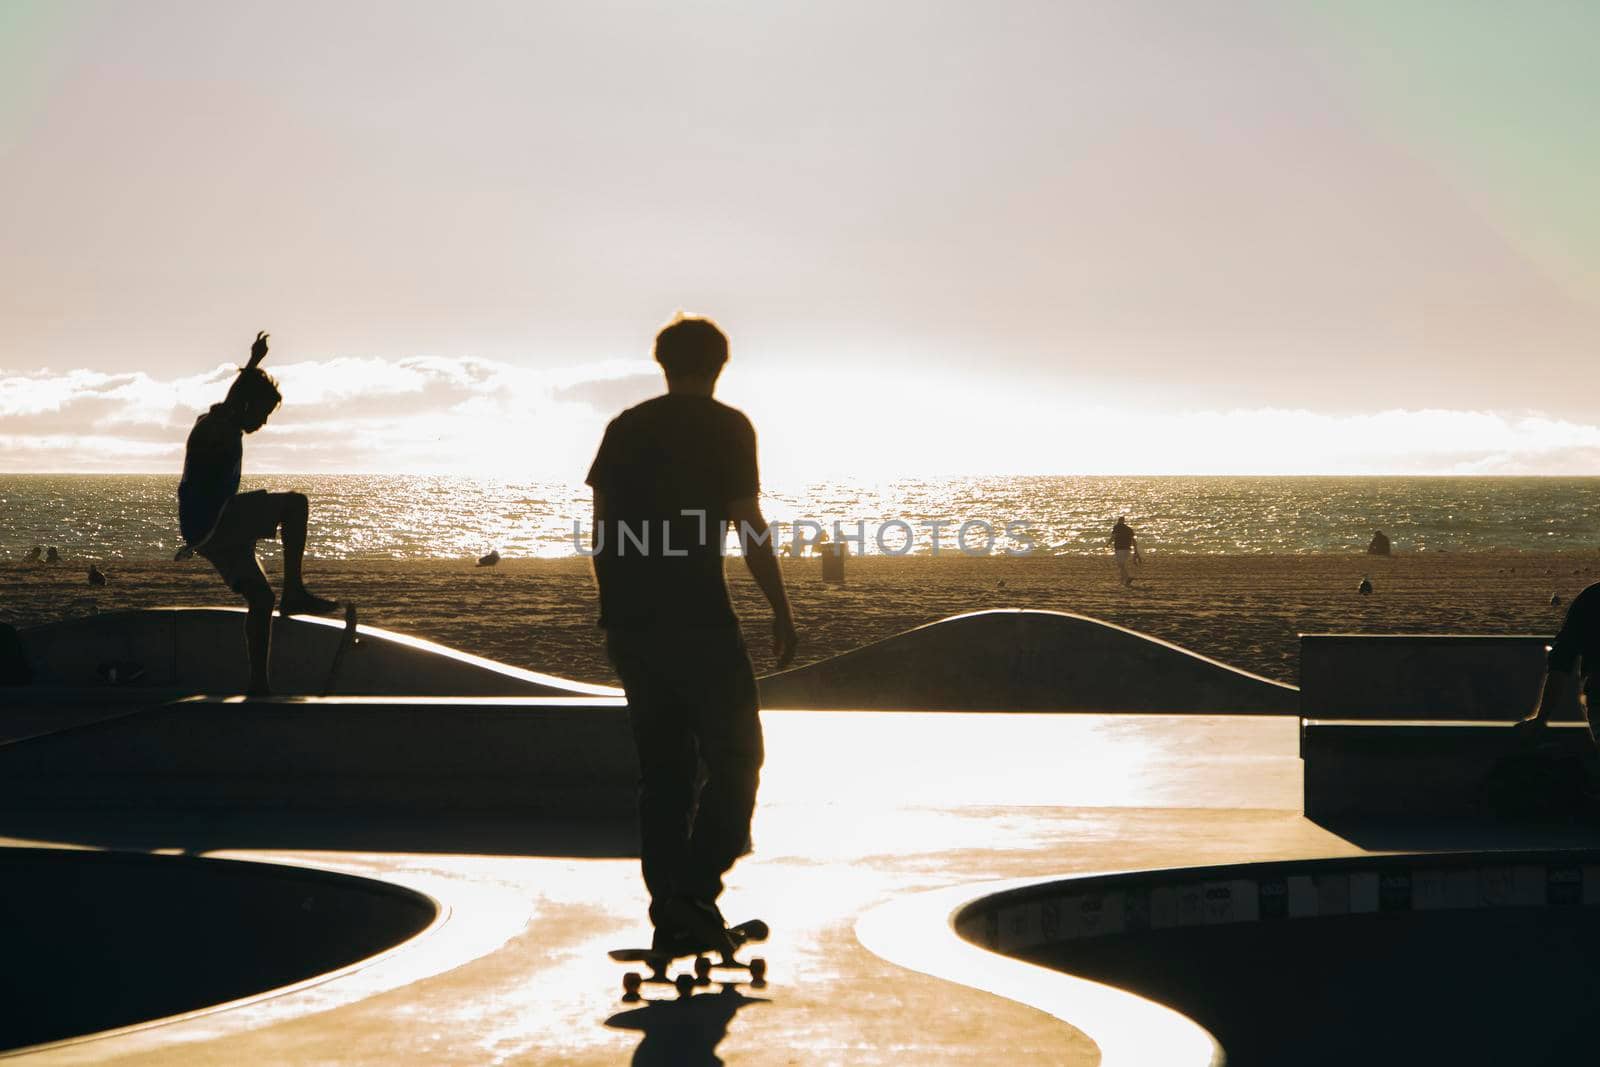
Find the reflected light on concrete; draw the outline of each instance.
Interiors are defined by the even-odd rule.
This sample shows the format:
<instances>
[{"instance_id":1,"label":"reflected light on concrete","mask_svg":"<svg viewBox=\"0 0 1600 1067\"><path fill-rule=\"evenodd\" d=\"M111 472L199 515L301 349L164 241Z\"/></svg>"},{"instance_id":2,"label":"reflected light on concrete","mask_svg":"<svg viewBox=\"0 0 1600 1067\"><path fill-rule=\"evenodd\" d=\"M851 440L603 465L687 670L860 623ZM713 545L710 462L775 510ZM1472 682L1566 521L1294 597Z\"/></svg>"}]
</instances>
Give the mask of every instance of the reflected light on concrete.
<instances>
[{"instance_id":1,"label":"reflected light on concrete","mask_svg":"<svg viewBox=\"0 0 1600 1067\"><path fill-rule=\"evenodd\" d=\"M762 780L761 805L836 803L857 811L930 806L946 808L953 802L1001 806L1150 807L1180 804L1193 807L1299 809L1302 774L1295 739L1298 723L1293 717L1207 716L1199 739L1194 729L1200 717L985 713L916 714L913 730L906 720L916 713L777 712L763 712L768 757ZM993 743L974 747L973 737L992 739Z\"/></svg>"}]
</instances>

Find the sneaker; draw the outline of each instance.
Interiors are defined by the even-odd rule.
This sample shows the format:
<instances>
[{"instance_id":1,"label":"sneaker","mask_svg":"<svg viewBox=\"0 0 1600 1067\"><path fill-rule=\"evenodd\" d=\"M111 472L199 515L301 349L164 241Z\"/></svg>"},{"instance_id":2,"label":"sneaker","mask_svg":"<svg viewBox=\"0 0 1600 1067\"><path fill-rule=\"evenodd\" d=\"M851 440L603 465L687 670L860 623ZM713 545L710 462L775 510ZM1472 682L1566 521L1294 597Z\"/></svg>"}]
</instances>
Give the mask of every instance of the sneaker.
<instances>
[{"instance_id":1,"label":"sneaker","mask_svg":"<svg viewBox=\"0 0 1600 1067\"><path fill-rule=\"evenodd\" d=\"M682 930L657 927L652 935L651 952L670 956L674 958L694 954L701 949L700 943L686 931Z\"/></svg>"},{"instance_id":2,"label":"sneaker","mask_svg":"<svg viewBox=\"0 0 1600 1067\"><path fill-rule=\"evenodd\" d=\"M336 601L318 597L307 592L303 591L295 594L285 594L280 601L279 612L281 616L304 615L329 615L337 611L341 605Z\"/></svg>"},{"instance_id":3,"label":"sneaker","mask_svg":"<svg viewBox=\"0 0 1600 1067\"><path fill-rule=\"evenodd\" d=\"M715 904L685 896L669 897L661 903L662 917L670 930L682 930L685 940L699 950L731 953L733 949L724 918Z\"/></svg>"}]
</instances>

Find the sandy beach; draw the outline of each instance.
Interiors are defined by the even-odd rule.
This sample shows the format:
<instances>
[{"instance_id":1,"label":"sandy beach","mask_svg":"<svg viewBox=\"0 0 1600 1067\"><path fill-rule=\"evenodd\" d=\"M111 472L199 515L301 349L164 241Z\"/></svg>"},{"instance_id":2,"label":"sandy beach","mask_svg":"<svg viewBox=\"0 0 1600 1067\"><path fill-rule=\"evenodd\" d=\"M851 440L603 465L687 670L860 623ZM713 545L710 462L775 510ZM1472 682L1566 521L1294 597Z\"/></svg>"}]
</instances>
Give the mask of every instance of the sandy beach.
<instances>
[{"instance_id":1,"label":"sandy beach","mask_svg":"<svg viewBox=\"0 0 1600 1067\"><path fill-rule=\"evenodd\" d=\"M1566 601L1600 576L1600 551L1550 554L1511 552L1394 556L1288 556L1148 555L1133 589L1120 587L1109 556L852 558L844 586L822 583L816 559L783 562L802 635L799 663L820 659L953 614L989 608L1026 607L1080 613L1153 635L1235 666L1292 684L1297 672L1298 632L1554 633ZM416 635L515 665L588 681L614 681L595 622L596 595L585 559L509 559L490 569L464 561L311 561L307 570L314 590L360 604L363 622ZM83 569L68 560L57 566L0 563L0 621L26 626L89 613L159 606L235 603L204 562L110 564L106 587L90 588ZM729 582L759 672L772 669L764 601L738 560L728 561ZM1365 597L1355 591L1363 574L1370 575L1376 591ZM275 582L279 565L266 561Z\"/></svg>"}]
</instances>

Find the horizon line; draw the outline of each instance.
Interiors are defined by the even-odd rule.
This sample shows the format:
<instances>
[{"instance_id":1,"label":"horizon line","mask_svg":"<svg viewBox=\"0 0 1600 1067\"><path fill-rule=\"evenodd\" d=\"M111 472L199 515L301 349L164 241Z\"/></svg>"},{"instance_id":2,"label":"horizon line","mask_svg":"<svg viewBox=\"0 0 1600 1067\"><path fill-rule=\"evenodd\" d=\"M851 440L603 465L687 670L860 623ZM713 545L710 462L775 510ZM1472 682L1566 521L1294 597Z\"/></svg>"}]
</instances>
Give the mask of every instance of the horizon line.
<instances>
[{"instance_id":1,"label":"horizon line","mask_svg":"<svg viewBox=\"0 0 1600 1067\"><path fill-rule=\"evenodd\" d=\"M1035 473L998 472L972 473L936 473L916 472L882 477L850 476L814 479L820 481L963 480L997 478L1276 478L1374 479L1378 478L1537 479L1600 480L1600 474L1469 472L1398 472L1362 473L1314 471L1290 474L1281 472L1173 472L1109 473L1079 472ZM525 478L431 471L317 470L269 470L251 471L246 477L378 477L461 478L499 481L562 482L567 479L544 477ZM181 473L170 470L134 470L112 471L58 470L0 471L0 477L160 477L181 478ZM773 485L792 485L790 480L773 480ZM580 478L571 484L583 484Z\"/></svg>"}]
</instances>

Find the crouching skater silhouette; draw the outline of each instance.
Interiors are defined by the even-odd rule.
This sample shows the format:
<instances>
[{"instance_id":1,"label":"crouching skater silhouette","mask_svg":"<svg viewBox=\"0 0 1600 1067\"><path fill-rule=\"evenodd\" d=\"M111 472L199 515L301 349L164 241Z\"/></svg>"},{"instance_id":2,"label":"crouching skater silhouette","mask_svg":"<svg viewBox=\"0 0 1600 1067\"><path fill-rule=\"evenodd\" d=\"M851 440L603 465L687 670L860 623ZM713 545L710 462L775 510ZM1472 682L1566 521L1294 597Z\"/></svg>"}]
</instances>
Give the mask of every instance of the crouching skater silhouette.
<instances>
[{"instance_id":1,"label":"crouching skater silhouette","mask_svg":"<svg viewBox=\"0 0 1600 1067\"><path fill-rule=\"evenodd\" d=\"M210 561L229 588L244 598L248 608L245 627L249 669L249 695L270 695L269 668L271 616L276 600L255 552L255 541L282 536L284 569L282 601L277 605L283 615L333 613L339 606L337 602L312 595L304 584L302 572L309 513L308 497L298 492L238 491L241 478L243 435L260 429L282 400L276 381L258 367L268 352L268 335L263 332L256 337L248 363L234 380L223 402L199 416L187 439L184 468L178 491L180 530L185 543L176 558L199 555Z\"/></svg>"}]
</instances>

